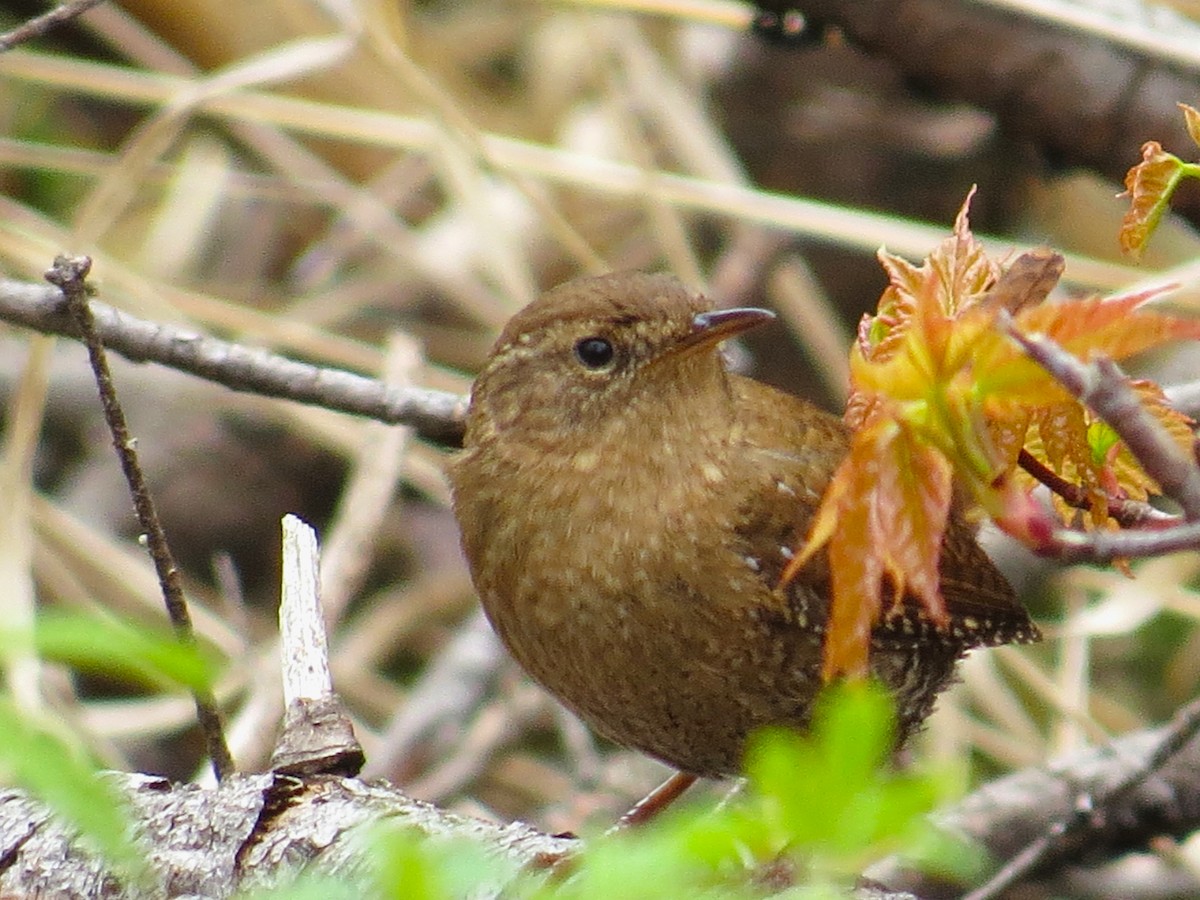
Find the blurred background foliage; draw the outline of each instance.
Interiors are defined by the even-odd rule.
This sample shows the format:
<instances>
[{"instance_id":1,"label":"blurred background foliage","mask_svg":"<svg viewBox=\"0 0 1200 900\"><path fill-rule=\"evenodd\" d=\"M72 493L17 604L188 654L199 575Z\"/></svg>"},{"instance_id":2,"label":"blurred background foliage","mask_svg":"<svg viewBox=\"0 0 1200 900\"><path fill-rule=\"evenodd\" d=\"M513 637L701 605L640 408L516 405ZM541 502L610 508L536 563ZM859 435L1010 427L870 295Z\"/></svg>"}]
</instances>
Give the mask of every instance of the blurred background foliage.
<instances>
[{"instance_id":1,"label":"blurred background foliage","mask_svg":"<svg viewBox=\"0 0 1200 900\"><path fill-rule=\"evenodd\" d=\"M105 2L47 38L0 56L0 273L36 281L58 251L91 254L101 299L134 314L376 376L465 392L499 325L540 291L578 273L611 269L667 269L726 304L774 306L783 321L736 356L752 373L837 409L844 397L846 353L856 322L885 285L874 248L921 256L945 233L971 184L979 184L971 225L1009 247L1044 242L1069 254L1069 290L1111 290L1197 256L1196 235L1172 221L1137 270L1117 257L1120 184L1048 164L1031 145L1006 137L987 111L923 98L883 59L867 57L835 34L803 47L778 46L748 32L749 8L733 3L648 4L640 15L581 2L268 0L242 5L195 0ZM598 742L513 667L481 620L461 558L440 465L446 451L371 422L228 391L166 370L115 363L117 381L205 640L232 661L216 686L241 768L265 768L280 713L274 639L280 515L295 511L322 530L336 684L353 712L373 773L449 808L564 830L611 818L660 779L662 766ZM1195 554L1137 564L1138 579L1091 569L1055 571L986 536L1048 634L1041 647L976 654L911 752L958 766L964 784L1163 718L1195 692L1200 666ZM0 475L0 618L21 623L38 607L111 610L134 620L157 621L161 610L80 348L0 325L0 386L7 409ZM62 713L106 765L189 778L203 768L189 701L107 675L69 676L55 665L22 659L5 670L18 701ZM1194 355L1149 361L1168 383L1194 371ZM0 3L0 30L42 10L37 3Z\"/></svg>"}]
</instances>

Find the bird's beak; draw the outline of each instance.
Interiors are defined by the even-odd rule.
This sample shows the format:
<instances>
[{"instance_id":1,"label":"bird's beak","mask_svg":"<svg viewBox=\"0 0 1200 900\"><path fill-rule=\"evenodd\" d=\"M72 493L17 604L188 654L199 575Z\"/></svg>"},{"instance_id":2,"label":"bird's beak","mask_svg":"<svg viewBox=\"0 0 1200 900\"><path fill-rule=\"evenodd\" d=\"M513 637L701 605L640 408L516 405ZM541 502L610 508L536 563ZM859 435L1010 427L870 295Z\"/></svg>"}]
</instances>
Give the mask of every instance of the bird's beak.
<instances>
[{"instance_id":1,"label":"bird's beak","mask_svg":"<svg viewBox=\"0 0 1200 900\"><path fill-rule=\"evenodd\" d=\"M691 331L669 348L666 356L673 358L694 353L703 349L712 347L721 342L774 319L776 314L768 310L757 308L733 308L735 309L716 310L699 314L693 318Z\"/></svg>"}]
</instances>

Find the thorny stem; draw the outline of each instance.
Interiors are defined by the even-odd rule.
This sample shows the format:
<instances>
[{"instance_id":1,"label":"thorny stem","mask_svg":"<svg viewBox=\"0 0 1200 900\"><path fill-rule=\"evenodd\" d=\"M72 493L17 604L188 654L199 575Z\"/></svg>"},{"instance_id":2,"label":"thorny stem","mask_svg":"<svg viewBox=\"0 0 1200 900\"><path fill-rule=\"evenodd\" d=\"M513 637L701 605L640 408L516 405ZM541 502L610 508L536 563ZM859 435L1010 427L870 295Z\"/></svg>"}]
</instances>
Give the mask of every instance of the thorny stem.
<instances>
[{"instance_id":1,"label":"thorny stem","mask_svg":"<svg viewBox=\"0 0 1200 900\"><path fill-rule=\"evenodd\" d=\"M136 454L135 441L131 436L115 390L104 349L88 305L88 291L85 280L91 268L91 258L58 256L45 278L59 288L84 340L97 384L102 408L113 439L113 443L130 490L138 520L159 579L169 619L177 639L189 646L195 646L195 636L178 569L172 555ZM208 689L193 689L192 693L198 718L217 780L221 780L236 770L226 741L215 701Z\"/></svg>"}]
</instances>

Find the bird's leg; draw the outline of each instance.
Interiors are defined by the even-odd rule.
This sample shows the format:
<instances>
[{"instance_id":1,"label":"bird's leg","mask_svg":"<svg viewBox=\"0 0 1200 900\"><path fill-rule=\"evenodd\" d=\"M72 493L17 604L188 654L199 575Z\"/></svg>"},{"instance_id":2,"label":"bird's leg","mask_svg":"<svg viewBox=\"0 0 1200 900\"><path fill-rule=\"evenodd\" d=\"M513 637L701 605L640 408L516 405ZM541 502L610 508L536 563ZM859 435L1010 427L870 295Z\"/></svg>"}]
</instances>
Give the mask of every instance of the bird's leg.
<instances>
[{"instance_id":1,"label":"bird's leg","mask_svg":"<svg viewBox=\"0 0 1200 900\"><path fill-rule=\"evenodd\" d=\"M611 831L618 831L645 824L665 809L698 780L698 776L682 772L676 772L637 803L621 817Z\"/></svg>"}]
</instances>

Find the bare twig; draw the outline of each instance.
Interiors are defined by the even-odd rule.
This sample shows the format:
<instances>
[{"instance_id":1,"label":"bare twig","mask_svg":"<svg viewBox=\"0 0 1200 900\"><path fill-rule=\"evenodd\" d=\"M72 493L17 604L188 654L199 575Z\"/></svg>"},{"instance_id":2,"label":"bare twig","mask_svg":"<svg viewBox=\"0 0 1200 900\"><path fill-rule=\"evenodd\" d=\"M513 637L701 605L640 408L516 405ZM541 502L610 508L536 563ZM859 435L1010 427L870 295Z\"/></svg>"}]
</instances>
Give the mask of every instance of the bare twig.
<instances>
[{"instance_id":1,"label":"bare twig","mask_svg":"<svg viewBox=\"0 0 1200 900\"><path fill-rule=\"evenodd\" d=\"M99 4L103 0L70 0L41 15L27 21L18 27L0 35L0 54L30 40L44 35L55 28L77 17L89 9Z\"/></svg>"},{"instance_id":2,"label":"bare twig","mask_svg":"<svg viewBox=\"0 0 1200 900\"><path fill-rule=\"evenodd\" d=\"M964 900L991 900L1002 895L1009 889L1062 856L1070 848L1078 848L1080 836L1092 829L1102 829L1121 814L1129 798L1139 790L1200 733L1200 701L1194 701L1177 712L1170 728L1142 766L1133 771L1098 798L1086 793L1079 795L1071 815L1057 822L1005 864L986 884L964 896Z\"/></svg>"},{"instance_id":3,"label":"bare twig","mask_svg":"<svg viewBox=\"0 0 1200 900\"><path fill-rule=\"evenodd\" d=\"M325 624L319 593L319 553L315 531L290 513L283 520L284 551L282 593L279 615L285 713L281 735L272 757L272 771L295 775L334 774L355 776L362 768L364 755L344 706L334 691L330 672Z\"/></svg>"},{"instance_id":4,"label":"bare twig","mask_svg":"<svg viewBox=\"0 0 1200 900\"><path fill-rule=\"evenodd\" d=\"M1018 453L1018 463L1025 471L1072 507L1082 510L1090 510L1091 504L1087 491L1079 485L1069 481L1043 464L1025 448ZM1108 515L1125 528L1144 526L1163 528L1181 522L1180 517L1165 513L1144 502L1106 497Z\"/></svg>"},{"instance_id":5,"label":"bare twig","mask_svg":"<svg viewBox=\"0 0 1200 900\"><path fill-rule=\"evenodd\" d=\"M1055 530L1035 551L1067 561L1103 561L1160 554L1176 550L1200 548L1200 467L1180 450L1162 426L1143 408L1120 369L1108 358L1099 358L1086 365L1045 336L1022 334L1008 314L1002 311L997 321L1039 365L1046 369L1072 396L1088 406L1116 431L1147 474L1158 483L1164 494L1181 505L1187 524L1150 531L1114 532L1097 531L1085 533L1064 529Z\"/></svg>"},{"instance_id":6,"label":"bare twig","mask_svg":"<svg viewBox=\"0 0 1200 900\"><path fill-rule=\"evenodd\" d=\"M1096 373L1092 390L1081 399L1116 430L1130 451L1150 476L1155 479L1164 494L1179 503L1188 522L1200 520L1200 469L1193 458L1183 452L1156 419L1143 407L1115 362L1102 356L1093 363Z\"/></svg>"},{"instance_id":7,"label":"bare twig","mask_svg":"<svg viewBox=\"0 0 1200 900\"><path fill-rule=\"evenodd\" d=\"M46 276L47 280L58 287L86 345L98 387L102 408L113 438L113 442L131 493L139 523L158 576L171 625L178 639L188 645L195 644L195 637L179 574L138 461L134 441L131 436L113 384L102 342L91 313L85 280L91 268L91 258L58 256ZM216 704L210 691L195 689L193 694L197 715L217 778L221 779L234 771L233 761L226 744Z\"/></svg>"},{"instance_id":8,"label":"bare twig","mask_svg":"<svg viewBox=\"0 0 1200 900\"><path fill-rule=\"evenodd\" d=\"M1089 815L1087 828L1063 833L1053 854L1045 859L1041 870L1026 877L1049 877L1077 864L1085 865L1143 848L1159 837L1186 838L1200 825L1200 740L1193 733L1197 702L1182 710L1170 725L1125 734L1101 745L1086 747L1051 762L1025 768L988 783L955 804L934 814L937 827L980 844L994 860L1008 860L1076 816L1091 796L1103 798ZM893 857L872 866L865 875L894 889L906 889L921 897L946 896L944 877L914 870L911 863Z\"/></svg>"},{"instance_id":9,"label":"bare twig","mask_svg":"<svg viewBox=\"0 0 1200 900\"><path fill-rule=\"evenodd\" d=\"M1178 526L1150 531L1101 531L1085 532L1068 529L1057 530L1034 550L1038 553L1065 563L1086 562L1110 562L1117 559L1131 559L1158 556L1168 553L1200 549L1200 523L1194 522Z\"/></svg>"},{"instance_id":10,"label":"bare twig","mask_svg":"<svg viewBox=\"0 0 1200 900\"><path fill-rule=\"evenodd\" d=\"M382 382L344 371L301 363L282 356L136 318L93 300L89 305L97 333L107 347L133 362L156 362L238 390L305 403L415 428L424 438L452 445L460 441L466 409L466 399L454 393L414 388L398 390ZM61 303L60 292L50 287L0 279L0 319L45 333L80 338L79 328Z\"/></svg>"}]
</instances>

